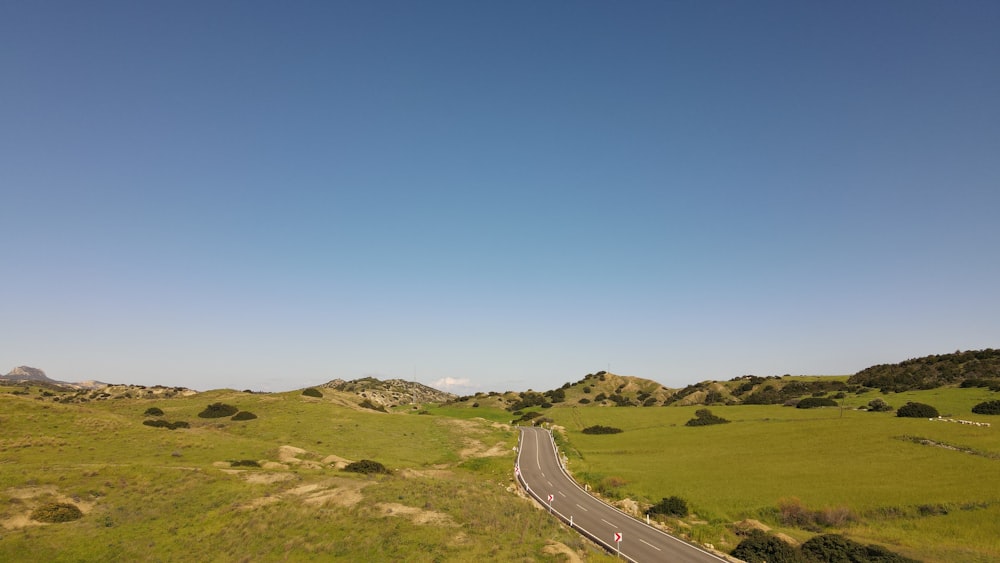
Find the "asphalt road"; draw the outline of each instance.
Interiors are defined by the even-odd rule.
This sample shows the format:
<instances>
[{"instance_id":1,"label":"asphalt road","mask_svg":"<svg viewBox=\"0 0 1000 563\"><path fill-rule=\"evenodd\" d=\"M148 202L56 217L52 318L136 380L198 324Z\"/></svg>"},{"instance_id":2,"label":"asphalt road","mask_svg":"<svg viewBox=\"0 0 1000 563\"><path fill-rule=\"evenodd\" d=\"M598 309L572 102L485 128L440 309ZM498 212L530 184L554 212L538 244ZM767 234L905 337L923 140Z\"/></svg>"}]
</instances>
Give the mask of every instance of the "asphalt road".
<instances>
[{"instance_id":1,"label":"asphalt road","mask_svg":"<svg viewBox=\"0 0 1000 563\"><path fill-rule=\"evenodd\" d=\"M535 427L522 427L516 467L517 478L523 487L555 516L571 526L580 533L603 545L614 553L619 553L622 559L639 563L656 562L687 563L717 563L725 560L684 541L669 535L621 512L585 492L562 468L555 445L548 430ZM621 541L616 543L616 534L620 534Z\"/></svg>"}]
</instances>

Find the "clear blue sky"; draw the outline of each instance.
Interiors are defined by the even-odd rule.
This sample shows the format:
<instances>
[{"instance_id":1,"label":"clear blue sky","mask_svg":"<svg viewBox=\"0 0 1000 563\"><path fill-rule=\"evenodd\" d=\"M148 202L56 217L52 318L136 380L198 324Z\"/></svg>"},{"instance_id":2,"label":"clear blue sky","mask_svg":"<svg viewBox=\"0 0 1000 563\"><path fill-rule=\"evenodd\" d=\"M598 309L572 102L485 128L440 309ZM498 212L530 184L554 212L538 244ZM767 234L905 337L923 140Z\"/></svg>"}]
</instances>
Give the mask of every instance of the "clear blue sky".
<instances>
[{"instance_id":1,"label":"clear blue sky","mask_svg":"<svg viewBox=\"0 0 1000 563\"><path fill-rule=\"evenodd\" d=\"M650 378L672 387L748 374L841 374L922 355L1000 346L1000 2L809 2L40 2L16 0L0 3L0 373L22 364L38 367L57 379L279 391L367 375L413 379L453 391L549 389L599 370Z\"/></svg>"}]
</instances>

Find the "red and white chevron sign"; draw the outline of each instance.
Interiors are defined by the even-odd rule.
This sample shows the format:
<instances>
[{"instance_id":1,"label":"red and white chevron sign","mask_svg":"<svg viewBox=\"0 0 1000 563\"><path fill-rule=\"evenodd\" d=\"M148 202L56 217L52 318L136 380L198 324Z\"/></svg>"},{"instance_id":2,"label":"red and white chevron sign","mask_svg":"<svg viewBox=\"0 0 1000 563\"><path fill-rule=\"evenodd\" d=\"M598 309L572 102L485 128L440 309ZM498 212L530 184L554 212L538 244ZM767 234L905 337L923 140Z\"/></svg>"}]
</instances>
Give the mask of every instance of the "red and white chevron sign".
<instances>
[{"instance_id":1,"label":"red and white chevron sign","mask_svg":"<svg viewBox=\"0 0 1000 563\"><path fill-rule=\"evenodd\" d=\"M615 540L613 540L617 543L620 543L622 540L622 535L619 531L614 534Z\"/></svg>"}]
</instances>

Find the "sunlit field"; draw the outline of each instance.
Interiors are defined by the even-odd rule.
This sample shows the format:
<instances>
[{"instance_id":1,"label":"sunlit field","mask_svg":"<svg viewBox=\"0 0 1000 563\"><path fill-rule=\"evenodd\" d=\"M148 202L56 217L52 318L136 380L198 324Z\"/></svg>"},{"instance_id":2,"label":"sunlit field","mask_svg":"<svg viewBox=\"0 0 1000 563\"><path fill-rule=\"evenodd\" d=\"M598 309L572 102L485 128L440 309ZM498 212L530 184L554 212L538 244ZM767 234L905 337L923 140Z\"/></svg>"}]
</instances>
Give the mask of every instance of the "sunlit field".
<instances>
[{"instance_id":1,"label":"sunlit field","mask_svg":"<svg viewBox=\"0 0 1000 563\"><path fill-rule=\"evenodd\" d=\"M517 433L484 420L463 420L435 415L386 414L346 407L329 397L315 399L292 393L266 395L221 391L165 400L130 399L62 405L32 389L28 396L15 396L0 388L0 561L306 561L380 561L559 560L553 541L596 562L610 558L587 545L514 491L511 472ZM85 511L78 521L42 525L27 518L35 506L52 501L72 502ZM350 460L373 459L388 467L393 475L367 476L338 470L330 456ZM203 419L196 415L213 402L223 402L258 415L255 420ZM192 428L171 430L142 425L145 409L162 408L166 421L188 421ZM256 461L261 467L233 466L232 461Z\"/></svg>"},{"instance_id":2,"label":"sunlit field","mask_svg":"<svg viewBox=\"0 0 1000 563\"><path fill-rule=\"evenodd\" d=\"M1000 560L1000 487L1000 424L987 427L896 417L894 413L871 413L852 409L878 396L897 408L910 400L936 405L944 416L989 422L991 417L970 414L971 407L996 395L987 390L954 388L886 395L871 393L846 398L844 408L799 409L780 406L716 406L709 409L732 423L701 427L684 426L699 407L616 408L547 408L545 414L566 428L565 451L573 474L612 497L626 497L650 503L673 494L685 498L706 526L700 533L707 536L723 534L720 524L749 518L762 520L796 538L807 539L812 533L780 523L778 504L792 502L811 510L847 509L850 519L834 530L868 543L878 542L917 559L947 561ZM611 435L587 435L580 430L596 424L618 427L625 432ZM922 438L940 445L930 446L919 443Z\"/></svg>"}]
</instances>

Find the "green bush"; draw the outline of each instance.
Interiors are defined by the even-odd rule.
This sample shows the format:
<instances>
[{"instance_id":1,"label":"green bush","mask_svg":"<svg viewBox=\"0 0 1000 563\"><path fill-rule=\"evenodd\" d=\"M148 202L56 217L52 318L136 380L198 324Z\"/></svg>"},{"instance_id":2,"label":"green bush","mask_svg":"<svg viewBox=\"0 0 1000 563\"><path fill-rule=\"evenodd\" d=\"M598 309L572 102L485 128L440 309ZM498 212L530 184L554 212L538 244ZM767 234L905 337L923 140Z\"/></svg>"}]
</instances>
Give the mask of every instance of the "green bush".
<instances>
[{"instance_id":1,"label":"green bush","mask_svg":"<svg viewBox=\"0 0 1000 563\"><path fill-rule=\"evenodd\" d=\"M144 420L142 424L147 426L154 427L161 427L168 428L172 426L168 421L160 419L153 420Z\"/></svg>"},{"instance_id":2,"label":"green bush","mask_svg":"<svg viewBox=\"0 0 1000 563\"><path fill-rule=\"evenodd\" d=\"M689 509L686 501L680 497L674 496L664 498L659 502L655 504L650 508L650 512L653 513L677 517L684 517L688 515Z\"/></svg>"},{"instance_id":3,"label":"green bush","mask_svg":"<svg viewBox=\"0 0 1000 563\"><path fill-rule=\"evenodd\" d=\"M824 397L809 397L801 400L797 403L796 408L804 409L833 406L834 407L838 406L837 402L830 398Z\"/></svg>"},{"instance_id":4,"label":"green bush","mask_svg":"<svg viewBox=\"0 0 1000 563\"><path fill-rule=\"evenodd\" d=\"M937 409L932 406L921 403L913 402L909 402L897 410L897 417L930 418L935 418L939 416Z\"/></svg>"},{"instance_id":5,"label":"green bush","mask_svg":"<svg viewBox=\"0 0 1000 563\"><path fill-rule=\"evenodd\" d=\"M144 420L143 425L159 428L165 428L172 430L179 428L188 428L190 427L189 423L182 421L173 422L173 423L160 419L155 419L151 420Z\"/></svg>"},{"instance_id":6,"label":"green bush","mask_svg":"<svg viewBox=\"0 0 1000 563\"><path fill-rule=\"evenodd\" d=\"M820 563L860 562L881 563L912 563L914 560L903 557L877 545L864 545L836 534L825 534L811 538L801 545L800 550L806 561Z\"/></svg>"},{"instance_id":7,"label":"green bush","mask_svg":"<svg viewBox=\"0 0 1000 563\"><path fill-rule=\"evenodd\" d=\"M774 536L755 529L747 538L741 541L731 553L731 555L748 563L801 563L805 560L800 553L794 547Z\"/></svg>"},{"instance_id":8,"label":"green bush","mask_svg":"<svg viewBox=\"0 0 1000 563\"><path fill-rule=\"evenodd\" d=\"M233 467L260 467L259 462L254 460L249 460L243 459L245 460L231 460L229 464Z\"/></svg>"},{"instance_id":9,"label":"green bush","mask_svg":"<svg viewBox=\"0 0 1000 563\"><path fill-rule=\"evenodd\" d=\"M376 461L368 460L360 460L346 465L344 471L366 474L389 474L390 472L384 465Z\"/></svg>"},{"instance_id":10,"label":"green bush","mask_svg":"<svg viewBox=\"0 0 1000 563\"><path fill-rule=\"evenodd\" d=\"M709 425L729 423L730 421L712 414L709 409L700 409L695 412L696 418L690 420L685 423L686 426L704 426Z\"/></svg>"},{"instance_id":11,"label":"green bush","mask_svg":"<svg viewBox=\"0 0 1000 563\"><path fill-rule=\"evenodd\" d=\"M241 421L252 420L258 418L256 414L248 411L241 411L231 417L231 420L236 421Z\"/></svg>"},{"instance_id":12,"label":"green bush","mask_svg":"<svg viewBox=\"0 0 1000 563\"><path fill-rule=\"evenodd\" d=\"M31 514L31 519L41 522L50 523L59 523L77 520L83 516L82 512L76 505L69 503L50 502L42 505L35 509Z\"/></svg>"},{"instance_id":13,"label":"green bush","mask_svg":"<svg viewBox=\"0 0 1000 563\"><path fill-rule=\"evenodd\" d=\"M585 397L580 399L579 399L578 403L581 404L587 404L591 403L591 400Z\"/></svg>"},{"instance_id":14,"label":"green bush","mask_svg":"<svg viewBox=\"0 0 1000 563\"><path fill-rule=\"evenodd\" d=\"M880 398L876 398L868 403L868 412L887 412L893 410L893 407L887 404L884 400Z\"/></svg>"},{"instance_id":15,"label":"green bush","mask_svg":"<svg viewBox=\"0 0 1000 563\"><path fill-rule=\"evenodd\" d=\"M219 402L217 402L206 407L203 411L198 414L199 417L204 418L215 418L230 417L237 413L239 409L236 407Z\"/></svg>"},{"instance_id":16,"label":"green bush","mask_svg":"<svg viewBox=\"0 0 1000 563\"><path fill-rule=\"evenodd\" d=\"M149 407L144 413L145 416L161 416L165 415L163 410L157 407Z\"/></svg>"},{"instance_id":17,"label":"green bush","mask_svg":"<svg viewBox=\"0 0 1000 563\"><path fill-rule=\"evenodd\" d=\"M993 400L977 404L977 405L972 408L972 412L978 414L984 414L993 415L1000 414L1000 400Z\"/></svg>"},{"instance_id":18,"label":"green bush","mask_svg":"<svg viewBox=\"0 0 1000 563\"><path fill-rule=\"evenodd\" d=\"M623 430L619 428L607 426L598 425L594 425L583 429L582 432L586 434L615 434L623 432Z\"/></svg>"},{"instance_id":19,"label":"green bush","mask_svg":"<svg viewBox=\"0 0 1000 563\"><path fill-rule=\"evenodd\" d=\"M322 398L323 396L322 392L317 389L313 388L308 388L302 391L302 395L317 398Z\"/></svg>"}]
</instances>

